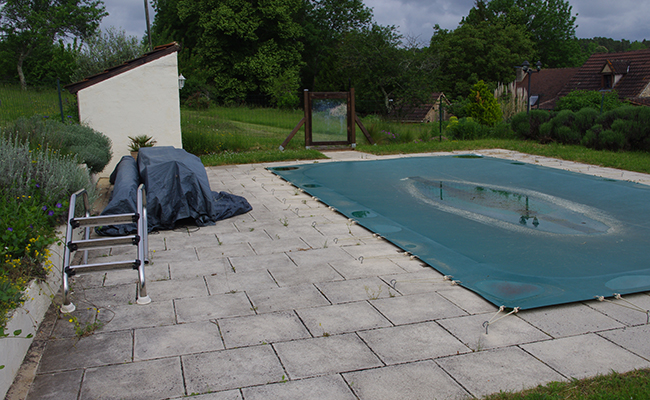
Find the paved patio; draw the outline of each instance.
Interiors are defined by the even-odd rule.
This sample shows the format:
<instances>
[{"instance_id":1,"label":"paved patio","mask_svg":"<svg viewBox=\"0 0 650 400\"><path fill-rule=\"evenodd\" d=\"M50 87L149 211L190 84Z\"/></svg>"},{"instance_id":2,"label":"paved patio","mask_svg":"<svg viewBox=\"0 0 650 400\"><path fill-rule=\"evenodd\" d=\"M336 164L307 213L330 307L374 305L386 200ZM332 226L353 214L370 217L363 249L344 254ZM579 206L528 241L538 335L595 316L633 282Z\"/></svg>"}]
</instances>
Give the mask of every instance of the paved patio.
<instances>
[{"instance_id":1,"label":"paved patio","mask_svg":"<svg viewBox=\"0 0 650 400\"><path fill-rule=\"evenodd\" d=\"M609 303L593 301L519 312L492 324L487 335L482 323L494 317L497 309L477 295L444 279L442 275L369 232L265 170L265 166L295 164L281 163L206 168L212 189L244 196L254 208L250 213L201 228L193 226L149 235L152 263L146 268L151 305L135 305L136 271L121 271L75 276L73 300L78 307L74 314L83 324L98 315L105 325L90 335L77 340L72 323L51 310L38 335L43 351L31 356L35 377L26 399L160 399L190 397L197 400L254 399L458 399L481 396L500 391L515 391L550 382L650 367L649 327L645 314ZM649 184L650 176L498 150L477 153ZM331 162L380 158L359 152L330 152ZM644 309L650 309L650 296L646 293L625 297ZM123 251L116 249L91 254L108 260Z\"/></svg>"}]
</instances>

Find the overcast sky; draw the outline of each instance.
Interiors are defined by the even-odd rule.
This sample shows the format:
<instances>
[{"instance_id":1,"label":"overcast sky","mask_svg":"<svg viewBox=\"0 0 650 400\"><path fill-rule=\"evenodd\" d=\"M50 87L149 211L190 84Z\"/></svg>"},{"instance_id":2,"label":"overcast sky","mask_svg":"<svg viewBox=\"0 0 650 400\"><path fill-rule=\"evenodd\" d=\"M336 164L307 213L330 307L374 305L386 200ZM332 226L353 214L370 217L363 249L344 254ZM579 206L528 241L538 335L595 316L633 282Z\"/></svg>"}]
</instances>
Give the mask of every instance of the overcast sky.
<instances>
[{"instance_id":1,"label":"overcast sky","mask_svg":"<svg viewBox=\"0 0 650 400\"><path fill-rule=\"evenodd\" d=\"M466 16L474 4L475 0L364 0L365 5L373 9L374 19L381 25L395 25L402 35L415 38L424 45L428 45L433 32L432 27L437 24L446 29L455 29L462 17ZM576 34L578 38L607 37L618 40L625 39L632 41L637 40L650 39L650 25L646 22L650 13L650 0L570 0L574 14L578 13ZM129 35L142 37L146 31L144 1L124 0L103 0L109 15L102 22L102 27L111 26L124 29ZM154 13L152 9L149 16L153 22Z\"/></svg>"}]
</instances>

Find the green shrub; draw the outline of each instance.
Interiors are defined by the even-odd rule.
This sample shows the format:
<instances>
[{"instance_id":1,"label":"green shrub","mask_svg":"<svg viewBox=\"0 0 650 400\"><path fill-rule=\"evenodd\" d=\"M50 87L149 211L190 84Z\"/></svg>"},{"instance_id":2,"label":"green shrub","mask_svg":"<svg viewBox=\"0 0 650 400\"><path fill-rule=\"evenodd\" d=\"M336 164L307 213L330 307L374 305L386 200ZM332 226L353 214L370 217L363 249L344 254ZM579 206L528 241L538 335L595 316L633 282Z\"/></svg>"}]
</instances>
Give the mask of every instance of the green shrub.
<instances>
[{"instance_id":1,"label":"green shrub","mask_svg":"<svg viewBox=\"0 0 650 400\"><path fill-rule=\"evenodd\" d=\"M576 129L584 136L589 129L594 125L599 115L598 111L596 109L585 107L574 113L574 124Z\"/></svg>"},{"instance_id":2,"label":"green shrub","mask_svg":"<svg viewBox=\"0 0 650 400\"><path fill-rule=\"evenodd\" d=\"M608 150L616 151L624 148L626 143L626 139L624 133L616 131L610 129L608 130L604 130L599 134L599 138L598 142L600 148Z\"/></svg>"},{"instance_id":3,"label":"green shrub","mask_svg":"<svg viewBox=\"0 0 650 400\"><path fill-rule=\"evenodd\" d=\"M449 139L462 140L472 140L489 136L490 129L488 127L484 126L477 122L472 117L460 118L457 122L451 123L447 126L446 134Z\"/></svg>"},{"instance_id":4,"label":"green shrub","mask_svg":"<svg viewBox=\"0 0 650 400\"><path fill-rule=\"evenodd\" d=\"M54 230L68 211L67 200L73 192L85 188L91 195L91 202L94 197L93 185L87 169L79 167L75 158L38 147L30 148L29 142L10 138L0 137L0 157L3 161L0 165L0 197L4 200L0 205L0 239L3 243L0 247L0 337L6 335L4 331L8 314L25 300L22 292L30 280L34 278L44 279L52 266L49 259L48 246L56 241Z\"/></svg>"},{"instance_id":5,"label":"green shrub","mask_svg":"<svg viewBox=\"0 0 650 400\"><path fill-rule=\"evenodd\" d=\"M542 136L540 132L540 126L551 119L552 115L551 113L545 110L530 110L530 113L522 112L514 115L511 119L510 123L512 129L519 138L538 141L544 143L549 142L552 138L548 136Z\"/></svg>"},{"instance_id":6,"label":"green shrub","mask_svg":"<svg viewBox=\"0 0 650 400\"><path fill-rule=\"evenodd\" d=\"M623 104L619 99L616 91L605 92L581 90L574 90L565 96L559 99L556 104L556 110L570 110L575 112L584 108L588 107L598 111L601 110L601 102L603 111L608 111L622 106Z\"/></svg>"},{"instance_id":7,"label":"green shrub","mask_svg":"<svg viewBox=\"0 0 650 400\"><path fill-rule=\"evenodd\" d=\"M473 118L480 124L488 126L493 126L502 120L502 113L501 108L493 93L488 88L486 84L481 80L474 85L467 99L468 103L465 109L467 116Z\"/></svg>"},{"instance_id":8,"label":"green shrub","mask_svg":"<svg viewBox=\"0 0 650 400\"><path fill-rule=\"evenodd\" d=\"M43 201L49 204L53 204L57 202L62 202L79 189L85 188L92 197L95 192L87 170L80 168L73 157L62 155L50 150L37 147L32 149L27 141L27 143L0 137L0 157L3 161L0 165L0 190L7 196L17 197L30 194L38 188Z\"/></svg>"},{"instance_id":9,"label":"green shrub","mask_svg":"<svg viewBox=\"0 0 650 400\"><path fill-rule=\"evenodd\" d=\"M74 157L78 163L85 163L92 173L100 173L112 158L111 142L109 138L87 126L72 124L64 124L55 120L37 116L28 119L20 118L13 124L7 127L3 132L4 138L11 137L17 139L22 143L30 143L32 148L41 147L46 147L63 155L69 155Z\"/></svg>"}]
</instances>

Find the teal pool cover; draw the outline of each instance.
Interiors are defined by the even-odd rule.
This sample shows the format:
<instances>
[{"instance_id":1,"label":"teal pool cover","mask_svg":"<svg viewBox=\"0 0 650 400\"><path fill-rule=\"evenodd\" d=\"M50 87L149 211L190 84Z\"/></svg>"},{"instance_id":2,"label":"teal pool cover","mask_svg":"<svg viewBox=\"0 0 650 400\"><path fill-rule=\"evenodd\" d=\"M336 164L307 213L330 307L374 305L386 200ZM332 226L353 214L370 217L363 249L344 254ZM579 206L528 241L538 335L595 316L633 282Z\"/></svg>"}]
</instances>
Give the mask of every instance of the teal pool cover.
<instances>
[{"instance_id":1,"label":"teal pool cover","mask_svg":"<svg viewBox=\"0 0 650 400\"><path fill-rule=\"evenodd\" d=\"M615 293L626 294L650 290L650 188L644 185L596 177L507 160L469 155L420 157L367 161L322 163L270 168L272 172L423 261L498 306L526 309L593 299L597 296L612 297Z\"/></svg>"}]
</instances>

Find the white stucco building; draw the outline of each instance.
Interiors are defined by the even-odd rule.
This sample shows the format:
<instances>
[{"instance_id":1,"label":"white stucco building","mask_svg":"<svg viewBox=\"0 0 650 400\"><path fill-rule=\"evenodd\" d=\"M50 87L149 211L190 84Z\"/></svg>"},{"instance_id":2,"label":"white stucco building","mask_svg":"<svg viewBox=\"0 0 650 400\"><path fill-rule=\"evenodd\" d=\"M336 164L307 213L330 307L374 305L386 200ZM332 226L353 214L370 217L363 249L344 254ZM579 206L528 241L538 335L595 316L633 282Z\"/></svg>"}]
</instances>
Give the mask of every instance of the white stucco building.
<instances>
[{"instance_id":1,"label":"white stucco building","mask_svg":"<svg viewBox=\"0 0 650 400\"><path fill-rule=\"evenodd\" d=\"M179 46L176 42L156 47L153 51L76 83L65 86L70 92L77 95L80 121L110 138L112 142L113 157L99 176L109 176L122 157L129 154L129 137L144 135L152 136L159 146L171 146L182 149L177 54Z\"/></svg>"}]
</instances>

